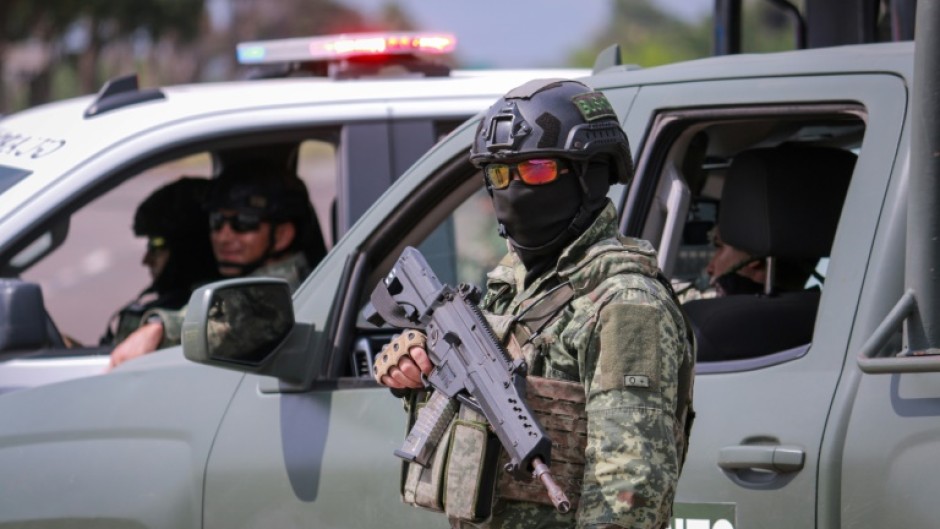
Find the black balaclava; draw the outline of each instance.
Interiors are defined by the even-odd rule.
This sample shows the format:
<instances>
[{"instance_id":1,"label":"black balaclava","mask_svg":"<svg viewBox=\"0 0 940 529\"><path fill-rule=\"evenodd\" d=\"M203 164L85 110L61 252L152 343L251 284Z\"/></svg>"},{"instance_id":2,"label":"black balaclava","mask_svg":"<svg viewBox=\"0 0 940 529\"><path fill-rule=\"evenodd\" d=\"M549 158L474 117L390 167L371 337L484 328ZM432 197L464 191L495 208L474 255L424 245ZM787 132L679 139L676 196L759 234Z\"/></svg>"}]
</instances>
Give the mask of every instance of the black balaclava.
<instances>
[{"instance_id":1,"label":"black balaclava","mask_svg":"<svg viewBox=\"0 0 940 529\"><path fill-rule=\"evenodd\" d=\"M714 279L713 283L719 296L724 296L744 294L751 295L756 294L760 294L764 292L764 285L742 275L737 272L753 262L761 261L761 257L749 257L744 259L721 274Z\"/></svg>"},{"instance_id":2,"label":"black balaclava","mask_svg":"<svg viewBox=\"0 0 940 529\"><path fill-rule=\"evenodd\" d=\"M778 258L776 262L776 270L772 289L772 293L787 292L793 292L803 290L810 277L814 276L821 277L814 273L817 259L808 259L798 260ZM720 295L735 295L739 294L756 295L765 294L765 285L748 278L736 272L752 262L763 261L763 257L752 257L743 261L715 279L713 283Z\"/></svg>"},{"instance_id":3,"label":"black balaclava","mask_svg":"<svg viewBox=\"0 0 940 529\"><path fill-rule=\"evenodd\" d=\"M744 294L751 295L762 294L765 286L735 272L730 272L717 277L714 282L719 295L723 296Z\"/></svg>"},{"instance_id":4,"label":"black balaclava","mask_svg":"<svg viewBox=\"0 0 940 529\"><path fill-rule=\"evenodd\" d=\"M526 268L526 285L554 266L561 251L588 228L606 203L611 168L607 162L596 161L586 165L580 178L577 173L582 169L574 167L549 184L532 186L513 179L505 189L491 189L495 213L500 226L500 234L508 239Z\"/></svg>"}]
</instances>

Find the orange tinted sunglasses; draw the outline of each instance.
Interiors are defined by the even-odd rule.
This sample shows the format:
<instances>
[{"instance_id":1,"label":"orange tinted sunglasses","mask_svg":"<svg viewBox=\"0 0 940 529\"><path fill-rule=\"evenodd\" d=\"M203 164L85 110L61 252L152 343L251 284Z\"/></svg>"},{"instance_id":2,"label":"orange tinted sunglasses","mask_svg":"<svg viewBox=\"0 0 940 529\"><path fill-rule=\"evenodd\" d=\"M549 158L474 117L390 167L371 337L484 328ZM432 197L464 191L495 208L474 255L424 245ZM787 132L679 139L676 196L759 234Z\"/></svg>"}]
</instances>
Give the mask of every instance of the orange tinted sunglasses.
<instances>
[{"instance_id":1,"label":"orange tinted sunglasses","mask_svg":"<svg viewBox=\"0 0 940 529\"><path fill-rule=\"evenodd\" d=\"M559 175L569 172L567 168L554 159L531 159L512 164L494 163L484 165L484 172L487 179L494 189L505 189L512 180L513 169L525 184L532 185L543 185L555 181Z\"/></svg>"}]
</instances>

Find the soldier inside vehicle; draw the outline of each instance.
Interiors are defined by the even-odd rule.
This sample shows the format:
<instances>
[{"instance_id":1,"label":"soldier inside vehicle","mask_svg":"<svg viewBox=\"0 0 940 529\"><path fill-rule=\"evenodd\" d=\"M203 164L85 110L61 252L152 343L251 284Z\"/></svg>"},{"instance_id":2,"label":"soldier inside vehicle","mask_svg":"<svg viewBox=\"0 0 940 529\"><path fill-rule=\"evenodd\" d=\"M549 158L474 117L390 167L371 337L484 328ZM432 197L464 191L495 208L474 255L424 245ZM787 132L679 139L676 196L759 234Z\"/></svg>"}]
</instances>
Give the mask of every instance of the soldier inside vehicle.
<instances>
[{"instance_id":1,"label":"soldier inside vehicle","mask_svg":"<svg viewBox=\"0 0 940 529\"><path fill-rule=\"evenodd\" d=\"M864 131L863 123L852 115L829 114L827 109L808 109L805 117L774 118L678 122L674 127L681 128L660 166L660 192L653 204L636 204L648 208L650 220L643 234L659 243L660 263L684 297L684 305L697 335L699 362L706 363L762 358L769 363L804 354L811 343L826 264ZM684 216L686 222L674 222Z\"/></svg>"},{"instance_id":2,"label":"soldier inside vehicle","mask_svg":"<svg viewBox=\"0 0 940 529\"><path fill-rule=\"evenodd\" d=\"M219 175L209 185L203 206L208 215L208 223L189 229L207 232L220 277L229 278L252 276L276 277L287 281L291 291L296 290L312 269L311 263L318 263L327 252L305 183L282 163L255 158L240 160L224 167ZM180 344L185 307L154 307L145 311L140 319L140 325L115 347L111 354L111 368L154 350Z\"/></svg>"},{"instance_id":3,"label":"soldier inside vehicle","mask_svg":"<svg viewBox=\"0 0 940 529\"><path fill-rule=\"evenodd\" d=\"M763 355L800 346L811 341L820 294L819 287L804 288L820 258L828 256L856 156L849 151L822 147L784 146L745 151L736 155L729 167L723 188L718 227L725 243L745 251L745 258L718 279L718 287L726 294L718 298L694 300L684 305L696 331L699 358L704 361L732 360ZM762 285L742 274L745 270L755 273L764 280ZM732 288L735 283L745 285Z\"/></svg>"}]
</instances>

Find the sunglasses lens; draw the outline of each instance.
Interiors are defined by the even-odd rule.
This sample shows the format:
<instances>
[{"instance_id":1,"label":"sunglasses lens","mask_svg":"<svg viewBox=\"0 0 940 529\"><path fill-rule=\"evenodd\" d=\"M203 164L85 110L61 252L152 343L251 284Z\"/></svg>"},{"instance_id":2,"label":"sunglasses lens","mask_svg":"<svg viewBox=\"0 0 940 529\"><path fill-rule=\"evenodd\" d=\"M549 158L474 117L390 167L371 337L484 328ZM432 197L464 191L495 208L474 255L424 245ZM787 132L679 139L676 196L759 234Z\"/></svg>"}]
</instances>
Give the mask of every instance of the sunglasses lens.
<instances>
[{"instance_id":1,"label":"sunglasses lens","mask_svg":"<svg viewBox=\"0 0 940 529\"><path fill-rule=\"evenodd\" d=\"M489 164L485 166L485 174L491 185L496 189L503 189L507 187L511 179L510 166L503 164Z\"/></svg>"},{"instance_id":2,"label":"sunglasses lens","mask_svg":"<svg viewBox=\"0 0 940 529\"><path fill-rule=\"evenodd\" d=\"M218 212L211 212L209 218L209 226L212 231L216 231L220 230L223 226L227 219L222 213Z\"/></svg>"},{"instance_id":3,"label":"sunglasses lens","mask_svg":"<svg viewBox=\"0 0 940 529\"><path fill-rule=\"evenodd\" d=\"M517 167L520 177L524 183L531 185L540 185L549 183L555 180L558 175L558 166L556 160L548 159L533 159L520 162Z\"/></svg>"},{"instance_id":4,"label":"sunglasses lens","mask_svg":"<svg viewBox=\"0 0 940 529\"><path fill-rule=\"evenodd\" d=\"M155 252L163 250L167 247L167 240L160 236L153 236L148 238L147 245L147 252Z\"/></svg>"},{"instance_id":5,"label":"sunglasses lens","mask_svg":"<svg viewBox=\"0 0 940 529\"><path fill-rule=\"evenodd\" d=\"M234 217L232 224L232 229L237 232L242 233L257 230L260 226L260 219L257 215L240 213Z\"/></svg>"},{"instance_id":6,"label":"sunglasses lens","mask_svg":"<svg viewBox=\"0 0 940 529\"><path fill-rule=\"evenodd\" d=\"M232 230L238 233L243 233L257 230L260 226L261 219L256 215L241 213L234 215L225 215L220 212L212 212L209 218L210 228L213 232L221 230L224 224L228 223Z\"/></svg>"}]
</instances>

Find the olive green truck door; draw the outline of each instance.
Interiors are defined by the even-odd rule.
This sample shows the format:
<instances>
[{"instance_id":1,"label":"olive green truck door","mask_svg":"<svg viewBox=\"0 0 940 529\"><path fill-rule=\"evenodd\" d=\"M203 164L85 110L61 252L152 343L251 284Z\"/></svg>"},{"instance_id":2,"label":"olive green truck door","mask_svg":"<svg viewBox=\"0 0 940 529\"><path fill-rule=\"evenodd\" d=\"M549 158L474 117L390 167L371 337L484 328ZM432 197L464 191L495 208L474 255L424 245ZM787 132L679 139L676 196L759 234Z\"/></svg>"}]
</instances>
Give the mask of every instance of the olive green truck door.
<instances>
[{"instance_id":1,"label":"olive green truck door","mask_svg":"<svg viewBox=\"0 0 940 529\"><path fill-rule=\"evenodd\" d=\"M700 362L695 382L695 407L698 413L676 501L673 529L892 527L927 527L940 517L940 508L931 491L937 488L930 457L940 452L940 374L863 375L856 364L858 351L901 293L904 229L904 176L908 138L902 133L909 98L904 78L895 74L849 74L728 80L643 86L624 123L638 156L638 179L653 171L657 154L666 151L675 137L667 124L681 121L696 112L732 123L762 112L783 116L851 103L865 121L865 132L834 242L811 343L800 349L748 362ZM643 185L632 186L627 216L645 214L632 208ZM644 226L648 218L628 219L623 225Z\"/></svg>"}]
</instances>

